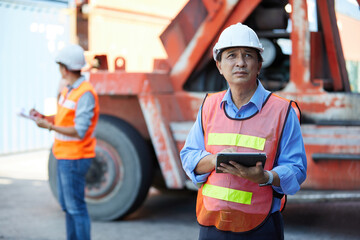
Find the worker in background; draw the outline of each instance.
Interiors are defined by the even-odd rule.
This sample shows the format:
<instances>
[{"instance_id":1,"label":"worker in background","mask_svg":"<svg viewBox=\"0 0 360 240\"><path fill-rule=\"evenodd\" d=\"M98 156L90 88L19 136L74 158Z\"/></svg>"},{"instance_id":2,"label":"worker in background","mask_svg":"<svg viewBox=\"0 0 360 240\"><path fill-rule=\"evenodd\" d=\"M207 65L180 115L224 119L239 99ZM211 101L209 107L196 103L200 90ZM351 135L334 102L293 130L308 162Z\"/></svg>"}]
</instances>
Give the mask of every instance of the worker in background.
<instances>
[{"instance_id":1,"label":"worker in background","mask_svg":"<svg viewBox=\"0 0 360 240\"><path fill-rule=\"evenodd\" d=\"M55 132L55 140L53 146L52 151L57 161L57 183L58 197L60 204L66 215L66 223L67 239L85 240L90 239L90 221L85 200L85 176L95 155L96 140L94 136L94 132L99 116L99 107L97 94L91 84L81 74L81 69L85 66L84 50L78 45L68 45L59 52L56 58L62 78L69 84L62 90L58 103L58 110L56 116L44 116L34 109L30 110L30 115L36 118L36 123L40 128L44 128Z\"/></svg>"},{"instance_id":2,"label":"worker in background","mask_svg":"<svg viewBox=\"0 0 360 240\"><path fill-rule=\"evenodd\" d=\"M180 154L184 170L192 181L199 186L196 209L197 219L200 225L199 239L247 239L284 239L283 220L280 212L281 198L284 194L295 194L306 177L307 162L298 117L292 102L269 92L262 85L258 78L263 60L261 54L264 50L255 32L247 26L239 23L230 26L223 31L213 49L213 56L219 71L225 78L229 86L229 90L207 95L200 109L196 120L188 136L185 144ZM215 173L216 154L220 152L265 152L267 156L265 167L258 161L254 167L246 167L231 161L218 168L225 173Z\"/></svg>"}]
</instances>

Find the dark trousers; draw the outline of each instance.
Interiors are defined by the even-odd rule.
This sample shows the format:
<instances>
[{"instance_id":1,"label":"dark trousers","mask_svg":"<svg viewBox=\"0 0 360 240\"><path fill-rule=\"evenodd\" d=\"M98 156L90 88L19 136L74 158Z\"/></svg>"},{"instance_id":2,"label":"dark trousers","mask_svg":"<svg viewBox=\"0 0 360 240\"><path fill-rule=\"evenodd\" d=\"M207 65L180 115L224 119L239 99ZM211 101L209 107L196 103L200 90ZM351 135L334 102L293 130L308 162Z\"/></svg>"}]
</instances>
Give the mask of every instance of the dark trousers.
<instances>
[{"instance_id":1,"label":"dark trousers","mask_svg":"<svg viewBox=\"0 0 360 240\"><path fill-rule=\"evenodd\" d=\"M269 216L265 223L259 228L255 230L244 233L240 233L224 231L219 230L213 226L209 227L205 226L200 226L199 240L246 240L250 240L254 239L259 240L284 240L284 228L283 219L281 213L277 211Z\"/></svg>"}]
</instances>

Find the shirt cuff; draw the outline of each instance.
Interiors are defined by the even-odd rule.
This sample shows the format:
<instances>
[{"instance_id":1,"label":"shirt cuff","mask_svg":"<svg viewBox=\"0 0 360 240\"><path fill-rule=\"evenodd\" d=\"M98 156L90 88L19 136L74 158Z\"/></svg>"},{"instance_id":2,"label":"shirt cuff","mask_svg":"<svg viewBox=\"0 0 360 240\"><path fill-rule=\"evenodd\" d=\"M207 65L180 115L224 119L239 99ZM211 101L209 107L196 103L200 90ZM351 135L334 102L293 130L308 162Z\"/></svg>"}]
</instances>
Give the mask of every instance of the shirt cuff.
<instances>
[{"instance_id":1,"label":"shirt cuff","mask_svg":"<svg viewBox=\"0 0 360 240\"><path fill-rule=\"evenodd\" d=\"M87 130L87 128L89 127L78 124L76 124L75 127L75 131L76 129L77 133L81 139L83 139Z\"/></svg>"},{"instance_id":2,"label":"shirt cuff","mask_svg":"<svg viewBox=\"0 0 360 240\"><path fill-rule=\"evenodd\" d=\"M210 173L203 174L199 175L196 175L194 172L194 177L196 184L205 182L210 174Z\"/></svg>"},{"instance_id":3,"label":"shirt cuff","mask_svg":"<svg viewBox=\"0 0 360 240\"><path fill-rule=\"evenodd\" d=\"M203 151L198 159L198 160L194 166L194 168L190 174L192 182L198 187L199 187L203 184L202 183L206 182L207 179L211 172L203 174L197 174L195 173L195 169L200 160L206 156L210 154L209 152Z\"/></svg>"},{"instance_id":4,"label":"shirt cuff","mask_svg":"<svg viewBox=\"0 0 360 240\"><path fill-rule=\"evenodd\" d=\"M273 188L276 192L288 195L293 195L298 191L300 190L300 186L297 180L296 176L293 171L292 171L286 166L278 166L271 170L275 171L278 175L280 179L280 187L273 186Z\"/></svg>"}]
</instances>

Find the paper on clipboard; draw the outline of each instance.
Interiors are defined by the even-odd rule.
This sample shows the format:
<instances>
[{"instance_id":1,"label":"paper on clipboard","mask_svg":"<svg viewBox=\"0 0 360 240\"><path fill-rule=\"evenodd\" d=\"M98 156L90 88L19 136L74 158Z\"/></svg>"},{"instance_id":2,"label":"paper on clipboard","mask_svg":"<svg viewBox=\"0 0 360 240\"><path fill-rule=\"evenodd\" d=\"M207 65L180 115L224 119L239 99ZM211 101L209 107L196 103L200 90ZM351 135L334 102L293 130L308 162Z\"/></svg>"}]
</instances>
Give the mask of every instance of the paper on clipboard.
<instances>
[{"instance_id":1,"label":"paper on clipboard","mask_svg":"<svg viewBox=\"0 0 360 240\"><path fill-rule=\"evenodd\" d=\"M36 121L36 117L32 116L28 114L28 110L27 112L23 107L17 114L18 116L29 119L35 121Z\"/></svg>"}]
</instances>

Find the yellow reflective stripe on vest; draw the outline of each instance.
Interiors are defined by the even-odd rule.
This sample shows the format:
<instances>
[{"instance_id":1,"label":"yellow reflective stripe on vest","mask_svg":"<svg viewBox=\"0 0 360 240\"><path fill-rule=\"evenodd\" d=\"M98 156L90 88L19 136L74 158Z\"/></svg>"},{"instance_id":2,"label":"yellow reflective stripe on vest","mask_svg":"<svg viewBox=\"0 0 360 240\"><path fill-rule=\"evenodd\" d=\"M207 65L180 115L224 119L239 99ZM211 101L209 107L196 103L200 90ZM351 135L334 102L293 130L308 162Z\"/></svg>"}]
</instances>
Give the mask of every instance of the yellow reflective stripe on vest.
<instances>
[{"instance_id":1,"label":"yellow reflective stripe on vest","mask_svg":"<svg viewBox=\"0 0 360 240\"><path fill-rule=\"evenodd\" d=\"M259 150L264 150L265 143L266 139L264 138L247 135L238 134L232 133L209 133L208 136L208 145L226 145L244 147L251 148Z\"/></svg>"},{"instance_id":2,"label":"yellow reflective stripe on vest","mask_svg":"<svg viewBox=\"0 0 360 240\"><path fill-rule=\"evenodd\" d=\"M226 201L228 201L242 204L251 205L252 195L254 193L239 190L222 187L208 184L204 184L202 189L202 193L205 197L206 196Z\"/></svg>"}]
</instances>

